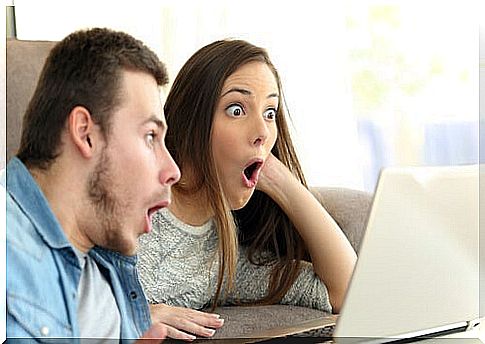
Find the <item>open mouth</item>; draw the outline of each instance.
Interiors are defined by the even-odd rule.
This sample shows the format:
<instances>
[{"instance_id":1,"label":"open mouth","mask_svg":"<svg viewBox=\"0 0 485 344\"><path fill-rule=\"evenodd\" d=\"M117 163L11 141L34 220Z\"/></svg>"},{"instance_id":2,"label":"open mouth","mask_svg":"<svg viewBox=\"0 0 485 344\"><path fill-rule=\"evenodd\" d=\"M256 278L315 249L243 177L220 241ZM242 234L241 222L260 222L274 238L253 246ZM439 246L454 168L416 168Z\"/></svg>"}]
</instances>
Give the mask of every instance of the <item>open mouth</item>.
<instances>
[{"instance_id":1,"label":"open mouth","mask_svg":"<svg viewBox=\"0 0 485 344\"><path fill-rule=\"evenodd\" d=\"M145 232L147 233L151 231L151 223L153 215L159 210L168 206L169 204L169 202L168 201L164 201L152 207L147 210L146 217Z\"/></svg>"},{"instance_id":2,"label":"open mouth","mask_svg":"<svg viewBox=\"0 0 485 344\"><path fill-rule=\"evenodd\" d=\"M154 207L153 207L149 209L148 208L147 214L148 212L148 217L151 219L154 213L163 208L162 206L156 206Z\"/></svg>"},{"instance_id":3,"label":"open mouth","mask_svg":"<svg viewBox=\"0 0 485 344\"><path fill-rule=\"evenodd\" d=\"M165 208L169 206L170 201L164 200L165 201L160 201L152 207L148 209L147 214L150 219L152 217L154 213L163 208Z\"/></svg>"},{"instance_id":4,"label":"open mouth","mask_svg":"<svg viewBox=\"0 0 485 344\"><path fill-rule=\"evenodd\" d=\"M263 164L263 160L258 160L251 162L243 171L243 181L246 186L250 188L254 187L258 181L259 173Z\"/></svg>"}]
</instances>

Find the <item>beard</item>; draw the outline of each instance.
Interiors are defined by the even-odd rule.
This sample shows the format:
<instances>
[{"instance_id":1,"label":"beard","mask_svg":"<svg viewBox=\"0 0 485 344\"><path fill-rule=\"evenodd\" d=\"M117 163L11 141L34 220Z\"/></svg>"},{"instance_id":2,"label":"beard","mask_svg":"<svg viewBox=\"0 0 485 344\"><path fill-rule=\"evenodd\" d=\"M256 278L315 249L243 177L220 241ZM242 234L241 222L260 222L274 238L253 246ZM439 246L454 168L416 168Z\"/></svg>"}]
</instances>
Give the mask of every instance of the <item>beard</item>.
<instances>
[{"instance_id":1,"label":"beard","mask_svg":"<svg viewBox=\"0 0 485 344\"><path fill-rule=\"evenodd\" d=\"M89 225L93 228L91 240L98 246L125 254L133 254L132 244L124 234L123 218L130 206L120 197L115 194L116 185L113 181L112 174L113 169L104 148L102 153L98 162L88 180L87 185L88 198L94 210L94 218Z\"/></svg>"}]
</instances>

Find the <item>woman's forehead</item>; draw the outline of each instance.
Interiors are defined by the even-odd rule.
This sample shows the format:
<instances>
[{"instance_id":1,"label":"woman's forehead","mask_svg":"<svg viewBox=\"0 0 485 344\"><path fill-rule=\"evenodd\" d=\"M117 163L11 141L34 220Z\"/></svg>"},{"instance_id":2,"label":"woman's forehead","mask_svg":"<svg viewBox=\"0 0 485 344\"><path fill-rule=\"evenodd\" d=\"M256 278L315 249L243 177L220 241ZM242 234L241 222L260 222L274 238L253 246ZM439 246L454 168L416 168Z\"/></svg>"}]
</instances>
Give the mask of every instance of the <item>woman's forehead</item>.
<instances>
[{"instance_id":1,"label":"woman's forehead","mask_svg":"<svg viewBox=\"0 0 485 344\"><path fill-rule=\"evenodd\" d=\"M224 82L221 92L222 95L233 88L238 88L250 92L254 92L258 90L264 90L270 93L274 93L278 94L278 85L274 73L266 63L257 61L258 62L249 62L239 67L235 72L228 76Z\"/></svg>"}]
</instances>

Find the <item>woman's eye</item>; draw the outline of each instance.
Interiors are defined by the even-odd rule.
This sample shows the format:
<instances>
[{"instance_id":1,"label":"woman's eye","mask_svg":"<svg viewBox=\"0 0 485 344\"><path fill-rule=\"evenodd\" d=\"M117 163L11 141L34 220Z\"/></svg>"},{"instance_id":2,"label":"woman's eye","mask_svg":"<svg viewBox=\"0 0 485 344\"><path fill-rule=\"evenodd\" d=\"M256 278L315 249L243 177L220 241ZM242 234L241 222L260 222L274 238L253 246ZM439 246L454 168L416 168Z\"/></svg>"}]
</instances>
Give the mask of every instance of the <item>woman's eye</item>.
<instances>
[{"instance_id":1,"label":"woman's eye","mask_svg":"<svg viewBox=\"0 0 485 344\"><path fill-rule=\"evenodd\" d=\"M243 115L244 114L244 110L243 109L240 105L235 104L230 106L226 109L226 113L230 116L235 117L239 117Z\"/></svg>"},{"instance_id":2,"label":"woman's eye","mask_svg":"<svg viewBox=\"0 0 485 344\"><path fill-rule=\"evenodd\" d=\"M264 118L270 120L274 120L276 117L276 110L272 108L273 109L269 109L264 112L263 115Z\"/></svg>"}]
</instances>

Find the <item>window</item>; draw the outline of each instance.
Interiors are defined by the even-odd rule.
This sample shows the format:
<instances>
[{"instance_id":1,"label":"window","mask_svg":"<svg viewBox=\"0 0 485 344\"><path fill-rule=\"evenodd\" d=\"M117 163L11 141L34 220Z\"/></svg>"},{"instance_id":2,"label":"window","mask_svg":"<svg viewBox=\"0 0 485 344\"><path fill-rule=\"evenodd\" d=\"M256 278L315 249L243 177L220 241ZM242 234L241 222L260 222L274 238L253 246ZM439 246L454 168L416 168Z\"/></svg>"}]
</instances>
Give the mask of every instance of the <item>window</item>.
<instances>
[{"instance_id":1,"label":"window","mask_svg":"<svg viewBox=\"0 0 485 344\"><path fill-rule=\"evenodd\" d=\"M229 37L238 37L267 48L282 77L284 91L294 126L294 139L310 185L342 186L373 191L380 168L391 165L432 165L478 163L478 12L474 1L353 0L324 2L308 0L288 2L274 0L237 2L231 1L149 1L125 2L88 0L83 2L48 1L36 2L16 0L17 34L20 39L59 40L75 29L96 26L105 26L126 31L143 40L156 51L168 67L172 81L181 66L197 49L217 39Z\"/></svg>"}]
</instances>

